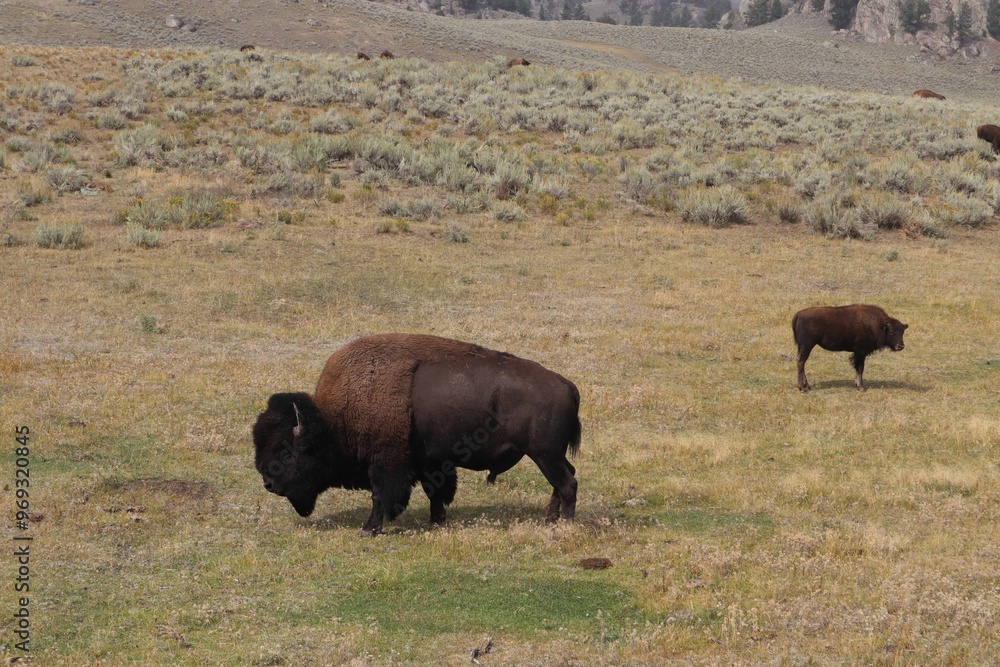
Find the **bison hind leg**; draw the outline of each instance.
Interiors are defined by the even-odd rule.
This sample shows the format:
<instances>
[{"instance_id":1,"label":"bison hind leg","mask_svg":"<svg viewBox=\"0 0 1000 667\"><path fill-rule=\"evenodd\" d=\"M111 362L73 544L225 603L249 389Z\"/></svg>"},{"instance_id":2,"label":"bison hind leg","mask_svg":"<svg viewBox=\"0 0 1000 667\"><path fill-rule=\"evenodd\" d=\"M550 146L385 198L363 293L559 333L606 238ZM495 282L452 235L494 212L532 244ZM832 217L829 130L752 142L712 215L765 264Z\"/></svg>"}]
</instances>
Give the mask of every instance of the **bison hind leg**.
<instances>
[{"instance_id":1,"label":"bison hind leg","mask_svg":"<svg viewBox=\"0 0 1000 667\"><path fill-rule=\"evenodd\" d=\"M797 379L798 389L804 392L809 391L810 387L805 372L805 365L813 348L813 345L799 344L797 358Z\"/></svg>"},{"instance_id":2,"label":"bison hind leg","mask_svg":"<svg viewBox=\"0 0 1000 667\"><path fill-rule=\"evenodd\" d=\"M546 522L554 522L560 519L573 520L575 516L575 509L578 483L574 476L575 470L564 456L557 460L545 459L536 459L535 462L554 489L545 513Z\"/></svg>"}]
</instances>

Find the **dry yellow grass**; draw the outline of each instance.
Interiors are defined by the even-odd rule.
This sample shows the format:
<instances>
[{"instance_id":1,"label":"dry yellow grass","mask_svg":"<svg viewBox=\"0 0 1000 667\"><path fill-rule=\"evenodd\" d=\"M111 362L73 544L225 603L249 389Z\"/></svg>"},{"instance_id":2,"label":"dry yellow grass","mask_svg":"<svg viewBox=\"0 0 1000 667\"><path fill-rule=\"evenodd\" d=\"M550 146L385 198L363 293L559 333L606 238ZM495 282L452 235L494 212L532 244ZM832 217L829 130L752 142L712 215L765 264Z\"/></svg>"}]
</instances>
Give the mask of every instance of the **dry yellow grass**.
<instances>
[{"instance_id":1,"label":"dry yellow grass","mask_svg":"<svg viewBox=\"0 0 1000 667\"><path fill-rule=\"evenodd\" d=\"M682 222L678 213L628 201L613 166L620 158L640 165L650 149L618 149L597 160L608 170L590 177L566 170L573 193L548 214L541 199L523 196L524 221L500 222L486 210L461 214L448 207L398 233L377 233L380 201L440 196L440 187L391 181L389 190L363 188L363 173L341 167L344 199L250 194L267 180L232 157L214 168L130 167L115 163L112 132L86 121L89 104L61 117L33 99L17 98L22 117L39 121L33 129L3 130L3 139L43 137L54 128L77 122L85 138L71 147L75 166L112 190L97 195L67 193L25 208L6 187L1 233L22 242L0 250L0 424L31 426L33 542L32 654L43 665L206 664L468 664L471 650L494 637L488 665L576 664L989 665L998 653L998 398L1000 307L996 228L948 227L946 241L884 229L868 242L835 240L763 215L767 187L752 204L758 224L717 229ZM251 462L250 426L271 392L311 389L327 355L354 336L383 331L418 331L466 339L536 360L576 381L583 395L578 522L552 528L540 523L546 483L530 465L521 464L488 489L480 474L463 472L447 528L426 527L427 501L417 492L409 510L376 541L356 538L368 501L361 492L324 493L313 519L299 520L286 502L265 493ZM845 355L816 351L808 364L814 392L796 391L790 318L802 306L852 302L877 303L910 325L905 352L873 356L865 372L870 391L857 393ZM157 248L133 247L115 212L201 190L236 201L240 212L201 230L168 223ZM228 130L266 142L274 135L249 128L257 113L307 120L316 109L256 100L232 117L218 110L191 127L156 115L171 103L212 100L220 110L236 100L207 94L147 100L158 125L191 136ZM26 49L43 64L30 73L79 86L76 98L125 82L114 51ZM479 136L480 143L515 147L553 164L579 157L559 132L514 129ZM86 244L81 250L42 249L30 240L41 223L82 225ZM416 145L441 127L440 119L409 122L398 109L380 127L401 126ZM31 84L26 69L9 67L11 49L1 48L1 74L7 87ZM8 151L2 183L23 183L23 151ZM592 572L576 565L585 557L609 557L614 567ZM101 71L106 79L78 82L69 71ZM740 163L756 153L733 149L720 157ZM759 94L747 86L732 93L739 102ZM829 104L864 103L843 95ZM274 224L284 211L295 224Z\"/></svg>"}]
</instances>

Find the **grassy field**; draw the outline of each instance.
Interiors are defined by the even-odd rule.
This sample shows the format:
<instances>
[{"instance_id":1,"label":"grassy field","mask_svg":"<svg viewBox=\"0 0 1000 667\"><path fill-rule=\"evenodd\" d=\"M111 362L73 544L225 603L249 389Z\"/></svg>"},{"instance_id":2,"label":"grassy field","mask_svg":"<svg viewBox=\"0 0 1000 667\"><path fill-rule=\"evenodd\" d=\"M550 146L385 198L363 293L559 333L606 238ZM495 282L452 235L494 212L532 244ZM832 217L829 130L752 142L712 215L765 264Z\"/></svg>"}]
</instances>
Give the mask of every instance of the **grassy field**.
<instances>
[{"instance_id":1,"label":"grassy field","mask_svg":"<svg viewBox=\"0 0 1000 667\"><path fill-rule=\"evenodd\" d=\"M993 112L991 106L778 86L758 87L711 78L505 67L498 61L436 66L410 59L364 64L336 57L223 51L151 52L0 46L0 181L4 206L0 220L0 420L7 435L4 502L14 517L15 426L30 426L31 512L31 537L31 654L38 665L285 665L470 664L471 651L493 640L486 665L991 665L999 652L1000 554L995 535L1000 515L1000 288L997 162L973 129ZM525 462L487 488L483 474L463 471L447 527L429 529L423 495L376 540L356 537L370 503L364 492L328 491L306 521L265 490L252 464L251 425L272 392L311 390L327 356L355 336L411 330L464 339L539 361L579 385L584 438L576 464L580 489L576 523L551 527L541 522L548 484ZM867 393L856 392L847 355L815 351L807 369L814 391L797 392L790 317L806 305L874 302L909 325L905 352L874 355L866 368ZM3 658L13 657L16 563L4 565ZM580 560L610 558L610 570L586 570Z\"/></svg>"}]
</instances>

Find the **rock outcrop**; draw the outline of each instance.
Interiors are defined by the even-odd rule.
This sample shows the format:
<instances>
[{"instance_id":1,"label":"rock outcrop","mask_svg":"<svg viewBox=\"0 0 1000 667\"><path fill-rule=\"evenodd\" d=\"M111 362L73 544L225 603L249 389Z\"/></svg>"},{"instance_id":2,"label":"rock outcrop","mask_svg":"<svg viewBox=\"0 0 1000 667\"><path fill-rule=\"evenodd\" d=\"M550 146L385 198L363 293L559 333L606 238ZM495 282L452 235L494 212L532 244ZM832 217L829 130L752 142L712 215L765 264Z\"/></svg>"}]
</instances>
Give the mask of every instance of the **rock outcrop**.
<instances>
[{"instance_id":1,"label":"rock outcrop","mask_svg":"<svg viewBox=\"0 0 1000 667\"><path fill-rule=\"evenodd\" d=\"M948 36L946 21L951 13L958 17L963 0L927 0L932 12L927 28L911 35L902 29L900 19L902 0L859 0L852 28L867 42L878 43L916 44L923 51L942 57L947 57L959 53L967 57L974 57L982 54L986 45L978 39L986 33L986 17L988 0L964 0L971 12L972 22L972 33L977 41L962 47L956 38Z\"/></svg>"}]
</instances>

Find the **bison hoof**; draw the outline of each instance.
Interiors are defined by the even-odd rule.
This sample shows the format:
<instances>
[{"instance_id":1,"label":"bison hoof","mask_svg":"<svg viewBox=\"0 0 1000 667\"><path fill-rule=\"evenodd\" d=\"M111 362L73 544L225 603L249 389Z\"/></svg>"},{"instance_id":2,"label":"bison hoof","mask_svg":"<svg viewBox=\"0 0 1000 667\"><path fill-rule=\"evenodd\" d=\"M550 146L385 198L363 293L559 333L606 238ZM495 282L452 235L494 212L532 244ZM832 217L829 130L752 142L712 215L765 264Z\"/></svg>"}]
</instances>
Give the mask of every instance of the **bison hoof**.
<instances>
[{"instance_id":1,"label":"bison hoof","mask_svg":"<svg viewBox=\"0 0 1000 667\"><path fill-rule=\"evenodd\" d=\"M381 528L367 529L369 528L364 528L359 531L358 536L361 537L375 537L381 532Z\"/></svg>"},{"instance_id":2,"label":"bison hoof","mask_svg":"<svg viewBox=\"0 0 1000 667\"><path fill-rule=\"evenodd\" d=\"M807 392L812 388L808 385L800 385L798 388L800 392Z\"/></svg>"}]
</instances>

